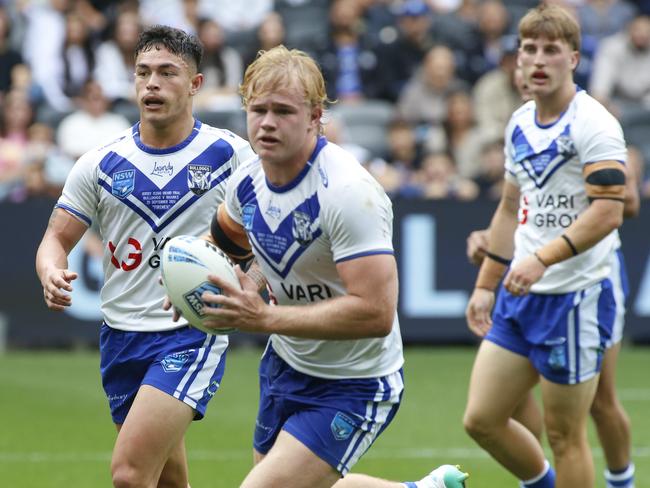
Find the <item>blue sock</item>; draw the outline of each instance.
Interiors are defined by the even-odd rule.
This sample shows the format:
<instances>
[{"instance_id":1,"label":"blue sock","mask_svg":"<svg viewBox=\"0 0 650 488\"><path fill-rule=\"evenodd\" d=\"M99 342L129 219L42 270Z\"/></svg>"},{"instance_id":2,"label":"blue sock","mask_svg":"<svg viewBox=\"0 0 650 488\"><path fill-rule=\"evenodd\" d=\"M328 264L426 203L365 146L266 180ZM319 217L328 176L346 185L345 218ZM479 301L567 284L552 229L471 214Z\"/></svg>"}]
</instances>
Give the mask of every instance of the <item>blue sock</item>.
<instances>
[{"instance_id":1,"label":"blue sock","mask_svg":"<svg viewBox=\"0 0 650 488\"><path fill-rule=\"evenodd\" d=\"M632 488L634 484L635 465L631 462L626 468L619 470L605 470L605 479L607 488Z\"/></svg>"},{"instance_id":2,"label":"blue sock","mask_svg":"<svg viewBox=\"0 0 650 488\"><path fill-rule=\"evenodd\" d=\"M536 477L529 480L521 481L521 487L526 488L555 488L555 472L546 459L544 465L544 470Z\"/></svg>"},{"instance_id":3,"label":"blue sock","mask_svg":"<svg viewBox=\"0 0 650 488\"><path fill-rule=\"evenodd\" d=\"M417 486L415 482L404 482L401 484L405 485L406 488L417 488Z\"/></svg>"}]
</instances>

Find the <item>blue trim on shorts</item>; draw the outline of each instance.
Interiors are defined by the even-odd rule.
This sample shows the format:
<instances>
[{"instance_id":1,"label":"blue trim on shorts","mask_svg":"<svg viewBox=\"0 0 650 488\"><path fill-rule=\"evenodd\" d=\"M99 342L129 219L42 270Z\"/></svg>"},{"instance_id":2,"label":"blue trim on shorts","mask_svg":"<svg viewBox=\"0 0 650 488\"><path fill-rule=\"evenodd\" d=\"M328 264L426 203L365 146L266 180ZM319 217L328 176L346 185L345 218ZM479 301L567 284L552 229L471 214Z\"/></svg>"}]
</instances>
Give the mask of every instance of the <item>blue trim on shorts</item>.
<instances>
[{"instance_id":1,"label":"blue trim on shorts","mask_svg":"<svg viewBox=\"0 0 650 488\"><path fill-rule=\"evenodd\" d=\"M292 368L277 354L269 343L260 363L260 401L254 437L254 448L264 455L271 450L279 433L283 430L291 435L343 475L355 464L392 420L399 407L403 391L403 375L401 370L385 377L371 378L327 379L304 374Z\"/></svg>"},{"instance_id":2,"label":"blue trim on shorts","mask_svg":"<svg viewBox=\"0 0 650 488\"><path fill-rule=\"evenodd\" d=\"M145 384L154 387L187 404L195 411L195 421L204 417L208 403L219 388L225 370L227 339L220 336L209 336L203 332L187 326L172 330L156 332L144 332L122 331L103 324L100 331L100 347L102 383L108 399L113 421L117 424L123 424L140 387ZM178 389L182 382L182 389Z\"/></svg>"},{"instance_id":3,"label":"blue trim on shorts","mask_svg":"<svg viewBox=\"0 0 650 488\"><path fill-rule=\"evenodd\" d=\"M527 358L540 374L550 381L562 384L573 384L588 380L600 371L604 349L610 340L616 313L616 306L611 281L606 279L586 289L566 294L529 294L521 297L512 295L503 288L499 290L493 313L493 325L485 338L501 347Z\"/></svg>"}]
</instances>

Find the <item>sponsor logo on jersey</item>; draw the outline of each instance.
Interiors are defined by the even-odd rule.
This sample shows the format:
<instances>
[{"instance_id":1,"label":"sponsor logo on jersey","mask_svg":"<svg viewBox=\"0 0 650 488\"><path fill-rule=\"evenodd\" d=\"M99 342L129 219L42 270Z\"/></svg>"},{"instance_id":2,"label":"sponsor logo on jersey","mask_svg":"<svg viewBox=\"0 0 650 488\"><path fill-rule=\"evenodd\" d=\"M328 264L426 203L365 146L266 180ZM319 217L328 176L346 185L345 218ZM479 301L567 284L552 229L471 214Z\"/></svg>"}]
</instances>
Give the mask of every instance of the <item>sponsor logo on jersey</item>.
<instances>
[{"instance_id":1,"label":"sponsor logo on jersey","mask_svg":"<svg viewBox=\"0 0 650 488\"><path fill-rule=\"evenodd\" d=\"M312 221L310 217L307 213L296 210L292 212L293 221L292 222L292 235L301 246L307 246L313 239L313 234L311 228Z\"/></svg>"},{"instance_id":2,"label":"sponsor logo on jersey","mask_svg":"<svg viewBox=\"0 0 650 488\"><path fill-rule=\"evenodd\" d=\"M130 169L113 173L112 178L112 185L111 190L113 195L121 199L125 198L133 192L135 184L135 169Z\"/></svg>"},{"instance_id":3,"label":"sponsor logo on jersey","mask_svg":"<svg viewBox=\"0 0 650 488\"><path fill-rule=\"evenodd\" d=\"M210 189L212 169L210 165L190 164L189 163L187 172L188 178L188 188L195 194L200 196Z\"/></svg>"},{"instance_id":4,"label":"sponsor logo on jersey","mask_svg":"<svg viewBox=\"0 0 650 488\"><path fill-rule=\"evenodd\" d=\"M336 440L340 441L348 439L354 431L356 427L354 421L344 414L338 411L331 423L331 430Z\"/></svg>"},{"instance_id":5,"label":"sponsor logo on jersey","mask_svg":"<svg viewBox=\"0 0 650 488\"><path fill-rule=\"evenodd\" d=\"M193 350L178 352L167 355L161 362L161 366L166 373L172 373L180 371L185 364L190 360L191 354Z\"/></svg>"},{"instance_id":6,"label":"sponsor logo on jersey","mask_svg":"<svg viewBox=\"0 0 650 488\"><path fill-rule=\"evenodd\" d=\"M265 215L266 215L276 220L280 219L281 215L281 210L278 206L270 205L268 209L266 210Z\"/></svg>"},{"instance_id":7,"label":"sponsor logo on jersey","mask_svg":"<svg viewBox=\"0 0 650 488\"><path fill-rule=\"evenodd\" d=\"M173 176L173 166L169 161L167 164L156 162L154 162L154 166L151 175L156 176Z\"/></svg>"},{"instance_id":8,"label":"sponsor logo on jersey","mask_svg":"<svg viewBox=\"0 0 650 488\"><path fill-rule=\"evenodd\" d=\"M243 225L246 231L251 231L253 226L253 220L256 209L256 205L250 203L245 205L242 209L242 219Z\"/></svg>"}]
</instances>

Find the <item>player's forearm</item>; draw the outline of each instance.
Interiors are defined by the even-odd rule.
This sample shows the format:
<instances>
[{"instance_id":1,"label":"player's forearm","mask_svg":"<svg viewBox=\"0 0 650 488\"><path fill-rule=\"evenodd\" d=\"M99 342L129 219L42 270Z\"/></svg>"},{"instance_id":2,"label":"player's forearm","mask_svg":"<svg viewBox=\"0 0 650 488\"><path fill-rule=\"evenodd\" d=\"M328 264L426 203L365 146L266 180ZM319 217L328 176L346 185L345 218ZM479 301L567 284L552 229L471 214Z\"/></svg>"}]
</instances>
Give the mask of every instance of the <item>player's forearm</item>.
<instances>
[{"instance_id":1,"label":"player's forearm","mask_svg":"<svg viewBox=\"0 0 650 488\"><path fill-rule=\"evenodd\" d=\"M623 203L610 200L595 200L566 230L563 235L542 246L536 253L539 259L548 266L561 262L589 249L599 242L623 223Z\"/></svg>"},{"instance_id":2,"label":"player's forearm","mask_svg":"<svg viewBox=\"0 0 650 488\"><path fill-rule=\"evenodd\" d=\"M50 270L55 269L66 269L68 265L67 252L61 242L49 233L44 236L44 237L37 251L36 258L36 272L42 282Z\"/></svg>"},{"instance_id":3,"label":"player's forearm","mask_svg":"<svg viewBox=\"0 0 650 488\"><path fill-rule=\"evenodd\" d=\"M488 248L475 283L475 287L492 291L496 289L505 272L514 252L514 233L518 224L517 216L518 204L515 193L505 194L500 203L489 226Z\"/></svg>"},{"instance_id":4,"label":"player's forearm","mask_svg":"<svg viewBox=\"0 0 650 488\"><path fill-rule=\"evenodd\" d=\"M313 304L302 306L270 306L267 310L267 316L264 321L264 332L297 337L328 340L339 340L381 337L388 335L392 329L395 312L395 304L383 300L382 303L372 302L350 294Z\"/></svg>"}]
</instances>

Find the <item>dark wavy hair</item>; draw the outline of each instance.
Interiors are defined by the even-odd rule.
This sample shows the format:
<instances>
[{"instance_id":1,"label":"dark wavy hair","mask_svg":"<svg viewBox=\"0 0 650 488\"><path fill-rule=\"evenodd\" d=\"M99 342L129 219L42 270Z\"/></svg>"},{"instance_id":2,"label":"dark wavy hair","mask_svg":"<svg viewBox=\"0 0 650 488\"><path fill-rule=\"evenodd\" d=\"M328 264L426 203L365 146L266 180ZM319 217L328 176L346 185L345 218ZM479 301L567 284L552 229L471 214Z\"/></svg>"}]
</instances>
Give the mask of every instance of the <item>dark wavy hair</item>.
<instances>
[{"instance_id":1,"label":"dark wavy hair","mask_svg":"<svg viewBox=\"0 0 650 488\"><path fill-rule=\"evenodd\" d=\"M193 64L195 69L198 70L202 60L203 52L203 47L197 37L182 30L164 25L156 25L144 30L140 35L136 46L134 55L136 59L139 54L159 47L163 47L171 53L180 57L190 64Z\"/></svg>"}]
</instances>

